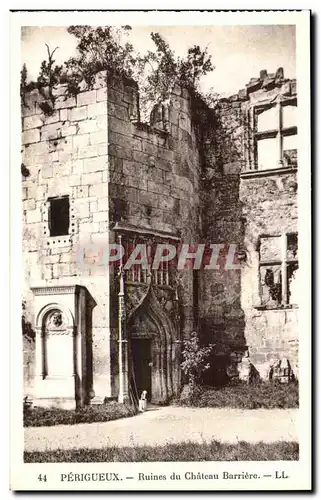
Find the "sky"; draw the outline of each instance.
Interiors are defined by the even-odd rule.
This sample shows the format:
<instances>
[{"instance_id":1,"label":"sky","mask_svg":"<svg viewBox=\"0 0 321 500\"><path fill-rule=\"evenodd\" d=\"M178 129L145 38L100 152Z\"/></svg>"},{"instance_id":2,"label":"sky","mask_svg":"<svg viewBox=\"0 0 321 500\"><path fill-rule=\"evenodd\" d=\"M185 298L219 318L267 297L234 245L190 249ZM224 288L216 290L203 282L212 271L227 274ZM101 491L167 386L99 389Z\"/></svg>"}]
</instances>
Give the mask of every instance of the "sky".
<instances>
[{"instance_id":1,"label":"sky","mask_svg":"<svg viewBox=\"0 0 321 500\"><path fill-rule=\"evenodd\" d=\"M187 51L188 47L198 43L201 47L208 47L215 69L212 73L205 76L201 82L201 88L204 92L211 87L219 94L225 96L237 93L251 78L259 76L260 70L265 69L270 73L275 72L278 67L284 67L285 78L296 78L296 55L295 26L280 25L260 26L160 26L134 26L129 35L129 39L133 44L136 50L142 53L149 49L153 49L154 45L150 38L150 31L157 31L163 35L177 55L183 56ZM66 27L29 27L22 27L22 62L26 63L29 76L34 81L37 77L41 61L47 58L45 42L52 48L59 47L55 54L56 63L60 64L76 53L76 40L73 36L68 34Z\"/></svg>"}]
</instances>

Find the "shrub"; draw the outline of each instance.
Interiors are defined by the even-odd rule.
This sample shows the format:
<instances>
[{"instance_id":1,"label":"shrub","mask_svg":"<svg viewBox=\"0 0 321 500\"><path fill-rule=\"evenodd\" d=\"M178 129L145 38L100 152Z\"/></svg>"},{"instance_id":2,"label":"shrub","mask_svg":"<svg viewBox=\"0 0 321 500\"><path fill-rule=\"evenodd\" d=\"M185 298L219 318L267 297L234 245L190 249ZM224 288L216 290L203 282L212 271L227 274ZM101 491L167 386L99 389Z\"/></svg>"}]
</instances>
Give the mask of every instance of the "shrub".
<instances>
[{"instance_id":1,"label":"shrub","mask_svg":"<svg viewBox=\"0 0 321 500\"><path fill-rule=\"evenodd\" d=\"M82 423L104 422L132 416L136 414L136 410L132 407L127 406L116 402L110 402L110 403L97 406L90 406L82 408L78 410L68 410L57 408L47 408L35 407L31 408L25 405L24 406L24 426L30 427L61 425L70 425Z\"/></svg>"},{"instance_id":2,"label":"shrub","mask_svg":"<svg viewBox=\"0 0 321 500\"><path fill-rule=\"evenodd\" d=\"M130 447L111 447L99 449L86 449L60 450L41 452L24 452L24 462L42 463L55 462L144 462L167 461L171 462L206 461L264 461L299 460L299 445L295 442L282 442L268 443L260 442L254 444L242 441L235 444L220 443L219 441L211 441L213 442L200 444L198 443L188 442L154 447L150 446Z\"/></svg>"},{"instance_id":3,"label":"shrub","mask_svg":"<svg viewBox=\"0 0 321 500\"><path fill-rule=\"evenodd\" d=\"M184 340L184 348L182 353L183 357L183 361L181 364L182 371L187 377L191 395L198 395L201 376L210 366L208 359L214 346L212 345L204 346L200 346L199 337L196 332L192 332L190 339Z\"/></svg>"},{"instance_id":4,"label":"shrub","mask_svg":"<svg viewBox=\"0 0 321 500\"><path fill-rule=\"evenodd\" d=\"M186 399L179 399L179 404L183 406L185 405L199 407L224 408L224 407L250 409L264 408L268 409L277 408L295 408L299 407L299 385L296 381L288 384L282 384L278 382L262 382L254 384L248 384L244 382L236 382L221 388L204 388L198 391L198 397L190 398L189 405Z\"/></svg>"}]
</instances>

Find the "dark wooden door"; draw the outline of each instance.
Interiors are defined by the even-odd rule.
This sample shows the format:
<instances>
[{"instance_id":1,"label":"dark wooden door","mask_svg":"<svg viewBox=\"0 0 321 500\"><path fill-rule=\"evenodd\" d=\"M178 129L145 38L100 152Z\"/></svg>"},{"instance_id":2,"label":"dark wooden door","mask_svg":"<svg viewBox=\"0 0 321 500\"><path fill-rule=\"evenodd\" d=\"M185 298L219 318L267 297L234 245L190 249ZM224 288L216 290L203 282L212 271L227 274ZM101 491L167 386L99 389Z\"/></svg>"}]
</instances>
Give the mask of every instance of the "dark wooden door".
<instances>
[{"instance_id":1,"label":"dark wooden door","mask_svg":"<svg viewBox=\"0 0 321 500\"><path fill-rule=\"evenodd\" d=\"M142 391L145 390L147 391L147 398L149 402L151 399L151 393L152 389L151 384L151 339L132 339L131 344L132 361L134 380L137 390L138 397L140 398Z\"/></svg>"}]
</instances>

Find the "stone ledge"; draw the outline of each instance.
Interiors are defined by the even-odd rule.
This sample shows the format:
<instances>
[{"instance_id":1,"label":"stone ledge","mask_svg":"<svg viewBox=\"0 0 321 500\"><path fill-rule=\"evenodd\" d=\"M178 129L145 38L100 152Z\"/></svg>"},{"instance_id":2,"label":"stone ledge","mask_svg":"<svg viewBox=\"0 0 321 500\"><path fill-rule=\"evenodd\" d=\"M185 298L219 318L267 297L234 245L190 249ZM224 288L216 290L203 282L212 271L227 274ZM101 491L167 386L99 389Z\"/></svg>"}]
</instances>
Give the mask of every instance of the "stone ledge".
<instances>
[{"instance_id":1,"label":"stone ledge","mask_svg":"<svg viewBox=\"0 0 321 500\"><path fill-rule=\"evenodd\" d=\"M242 172L240 175L241 179L244 179L260 177L265 177L273 175L275 175L292 174L297 173L297 167L280 167L282 168L263 170L254 170Z\"/></svg>"},{"instance_id":2,"label":"stone ledge","mask_svg":"<svg viewBox=\"0 0 321 500\"><path fill-rule=\"evenodd\" d=\"M150 228L140 227L134 225L126 224L127 225L117 222L116 222L112 228L115 231L122 233L131 233L135 234L136 233L147 236L152 236L171 240L176 241L181 241L181 238L177 234L160 231L156 231Z\"/></svg>"},{"instance_id":3,"label":"stone ledge","mask_svg":"<svg viewBox=\"0 0 321 500\"><path fill-rule=\"evenodd\" d=\"M36 295L51 295L72 294L76 294L76 292L80 289L80 285L69 285L64 286L53 286L35 287L31 287L32 292Z\"/></svg>"},{"instance_id":4,"label":"stone ledge","mask_svg":"<svg viewBox=\"0 0 321 500\"><path fill-rule=\"evenodd\" d=\"M254 307L253 305L254 309L265 311L272 310L282 311L294 309L298 309L300 307L297 305L293 304L289 305L291 304L287 305L282 305L276 306L278 305L273 306L263 305L256 305Z\"/></svg>"}]
</instances>

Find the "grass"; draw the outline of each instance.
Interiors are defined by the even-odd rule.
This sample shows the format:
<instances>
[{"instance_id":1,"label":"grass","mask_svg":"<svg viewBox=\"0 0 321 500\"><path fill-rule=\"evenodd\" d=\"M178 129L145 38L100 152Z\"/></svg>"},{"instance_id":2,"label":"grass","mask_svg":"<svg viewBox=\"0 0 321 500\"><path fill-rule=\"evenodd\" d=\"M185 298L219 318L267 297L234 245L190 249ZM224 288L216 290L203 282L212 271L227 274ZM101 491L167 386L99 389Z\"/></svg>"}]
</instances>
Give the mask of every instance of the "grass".
<instances>
[{"instance_id":1,"label":"grass","mask_svg":"<svg viewBox=\"0 0 321 500\"><path fill-rule=\"evenodd\" d=\"M135 409L116 402L111 402L97 406L90 406L77 410L68 410L56 408L43 408L39 407L25 408L24 411L24 427L51 426L65 424L73 425L74 424L83 423L104 422L132 416L136 414Z\"/></svg>"},{"instance_id":2,"label":"grass","mask_svg":"<svg viewBox=\"0 0 321 500\"><path fill-rule=\"evenodd\" d=\"M253 444L242 441L236 444L228 444L213 440L211 443L204 443L200 444L189 442L177 444L170 444L155 447L151 446L129 447L108 447L100 449L88 449L58 450L42 452L24 452L24 462L40 463L57 462L150 462L167 461L167 462L210 461L291 461L299 459L299 447L298 443L292 442L283 442L267 443L261 442Z\"/></svg>"},{"instance_id":3,"label":"grass","mask_svg":"<svg viewBox=\"0 0 321 500\"><path fill-rule=\"evenodd\" d=\"M231 408L254 409L261 408L270 409L279 408L283 409L299 407L299 386L297 382L292 382L287 384L263 382L254 384L248 384L239 382L220 388L211 388L203 389L194 397L188 401L184 400L177 401L176 404L183 406L208 407L215 408L223 408L227 407Z\"/></svg>"}]
</instances>

